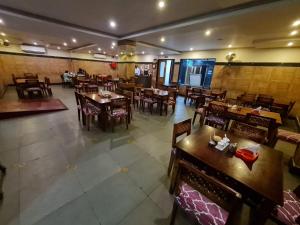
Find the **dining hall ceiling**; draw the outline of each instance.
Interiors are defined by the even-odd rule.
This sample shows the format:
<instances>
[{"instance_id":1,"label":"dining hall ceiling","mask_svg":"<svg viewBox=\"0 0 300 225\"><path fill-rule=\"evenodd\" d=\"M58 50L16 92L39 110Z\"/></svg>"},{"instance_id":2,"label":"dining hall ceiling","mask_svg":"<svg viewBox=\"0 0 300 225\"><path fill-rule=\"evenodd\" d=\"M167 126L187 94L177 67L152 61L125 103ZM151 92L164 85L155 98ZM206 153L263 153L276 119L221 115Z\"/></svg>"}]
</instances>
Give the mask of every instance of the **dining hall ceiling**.
<instances>
[{"instance_id":1,"label":"dining hall ceiling","mask_svg":"<svg viewBox=\"0 0 300 225\"><path fill-rule=\"evenodd\" d=\"M223 49L230 45L234 48L253 47L261 48L278 47L286 47L287 43L293 42L293 46L300 46L299 36L300 32L300 27L291 27L292 23L300 17L300 0L164 0L165 8L158 8L158 0L90 0L86 1L78 0L28 0L24 1L18 0L0 0L0 18L4 21L0 28L0 32L6 33L3 39L9 39L10 43L15 44L25 43L43 45L50 45L49 48L58 48L88 53L88 51L111 54L112 55L119 54L121 50L116 46L112 47L113 42L117 44L120 40L129 39L137 42L134 54L149 53L159 55L162 51L166 54L177 54L185 51L194 50ZM291 36L290 32L299 29L297 35ZM115 27L110 26L112 21L115 22ZM72 42L72 38L76 38L76 43ZM65 41L67 46L62 45ZM207 36L206 32L211 32Z\"/></svg>"}]
</instances>

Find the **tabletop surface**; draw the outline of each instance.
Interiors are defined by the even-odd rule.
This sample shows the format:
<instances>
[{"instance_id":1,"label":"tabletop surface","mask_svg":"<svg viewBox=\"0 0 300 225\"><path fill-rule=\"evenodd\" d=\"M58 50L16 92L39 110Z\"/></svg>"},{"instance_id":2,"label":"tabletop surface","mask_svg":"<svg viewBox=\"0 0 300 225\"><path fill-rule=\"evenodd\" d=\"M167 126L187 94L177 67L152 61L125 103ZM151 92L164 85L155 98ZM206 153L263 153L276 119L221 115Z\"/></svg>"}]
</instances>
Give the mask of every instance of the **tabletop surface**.
<instances>
[{"instance_id":1,"label":"tabletop surface","mask_svg":"<svg viewBox=\"0 0 300 225\"><path fill-rule=\"evenodd\" d=\"M262 196L277 204L282 204L283 198L283 153L264 145L259 145L259 158L251 165L247 164L242 160L226 152L217 150L213 147L209 147L208 144L211 135L215 132L216 135L223 137L226 132L208 126L204 126L194 133L184 138L176 144L176 148L192 156L203 163L228 176ZM238 148L249 146L249 145L258 144L248 139L239 138L228 133L227 136L230 139L231 143L238 143Z\"/></svg>"},{"instance_id":2,"label":"tabletop surface","mask_svg":"<svg viewBox=\"0 0 300 225\"><path fill-rule=\"evenodd\" d=\"M22 78L18 78L17 80L16 78L16 83L21 84L26 83L26 80L37 80L35 79L30 79L26 78L28 79ZM38 79L40 83L43 83L45 81Z\"/></svg>"},{"instance_id":3,"label":"tabletop surface","mask_svg":"<svg viewBox=\"0 0 300 225\"><path fill-rule=\"evenodd\" d=\"M116 99L125 98L125 96L117 94L113 92L106 91L103 93L108 94L112 97L109 98L104 96L102 96L98 93L83 93L84 96L91 100L100 104L106 104L111 102L111 99Z\"/></svg>"},{"instance_id":4,"label":"tabletop surface","mask_svg":"<svg viewBox=\"0 0 300 225\"><path fill-rule=\"evenodd\" d=\"M275 119L276 123L276 124L281 125L282 123L281 117L279 113L267 111L261 110L260 113L261 116L267 117ZM240 115L246 116L248 114L246 113L251 113L253 110L253 108L243 107L241 107L241 110L235 109L234 109L231 107L229 107L228 110L228 112ZM227 103L215 101L212 101L213 104L216 104L227 105Z\"/></svg>"}]
</instances>

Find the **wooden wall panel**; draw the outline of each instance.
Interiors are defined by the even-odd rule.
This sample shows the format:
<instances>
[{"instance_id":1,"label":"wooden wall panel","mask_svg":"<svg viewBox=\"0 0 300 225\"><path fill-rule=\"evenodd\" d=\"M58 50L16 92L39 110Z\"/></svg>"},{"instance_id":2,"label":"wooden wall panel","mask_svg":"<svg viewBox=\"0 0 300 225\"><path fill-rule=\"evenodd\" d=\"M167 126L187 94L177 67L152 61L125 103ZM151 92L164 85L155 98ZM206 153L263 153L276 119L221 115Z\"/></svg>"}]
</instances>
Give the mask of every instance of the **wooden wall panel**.
<instances>
[{"instance_id":1,"label":"wooden wall panel","mask_svg":"<svg viewBox=\"0 0 300 225\"><path fill-rule=\"evenodd\" d=\"M249 93L264 94L272 95L275 99L277 101L286 103L292 100L296 100L296 104L292 112L293 115L300 115L300 67L286 67L276 66L272 67L258 66L230 66L216 65L212 82L212 88L221 88L227 90L228 96L229 97L235 98L239 95L245 92Z\"/></svg>"}]
</instances>

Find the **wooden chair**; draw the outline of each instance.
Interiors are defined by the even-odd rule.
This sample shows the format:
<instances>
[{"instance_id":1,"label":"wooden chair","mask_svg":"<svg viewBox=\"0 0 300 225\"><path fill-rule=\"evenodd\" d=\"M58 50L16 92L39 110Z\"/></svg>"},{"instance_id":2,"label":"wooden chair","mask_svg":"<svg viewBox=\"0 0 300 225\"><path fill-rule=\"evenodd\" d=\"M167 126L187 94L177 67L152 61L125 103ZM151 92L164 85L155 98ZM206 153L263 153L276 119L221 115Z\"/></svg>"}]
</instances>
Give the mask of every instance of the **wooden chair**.
<instances>
[{"instance_id":1,"label":"wooden chair","mask_svg":"<svg viewBox=\"0 0 300 225\"><path fill-rule=\"evenodd\" d=\"M143 98L141 100L143 112L144 112L145 106L145 104L147 104L149 109L150 109L150 110L151 115L153 111L153 105L158 103L157 99L154 96L154 91L151 89L144 89L144 91Z\"/></svg>"},{"instance_id":2,"label":"wooden chair","mask_svg":"<svg viewBox=\"0 0 300 225\"><path fill-rule=\"evenodd\" d=\"M25 97L24 94L24 87L22 85L18 84L16 79L17 79L13 73L12 75L12 79L14 84L16 88L17 93L19 98L23 98Z\"/></svg>"},{"instance_id":3,"label":"wooden chair","mask_svg":"<svg viewBox=\"0 0 300 225\"><path fill-rule=\"evenodd\" d=\"M178 172L176 177L175 190L175 196L170 225L174 224L178 206L193 220L193 224L197 223L203 225L217 224L220 225L229 225L235 224L240 213L240 209L242 205L241 195L237 192L219 181L213 177L209 176L203 171L196 168L184 161L179 161Z\"/></svg>"},{"instance_id":4,"label":"wooden chair","mask_svg":"<svg viewBox=\"0 0 300 225\"><path fill-rule=\"evenodd\" d=\"M283 206L279 206L279 205L276 207L271 215L271 219L275 222L280 225L291 225L300 224L300 185L297 185L299 186L293 190L295 191L288 190L284 191L283 195L284 197L284 202Z\"/></svg>"},{"instance_id":5,"label":"wooden chair","mask_svg":"<svg viewBox=\"0 0 300 225\"><path fill-rule=\"evenodd\" d=\"M93 84L89 84L85 86L85 91L89 93L98 93L98 85Z\"/></svg>"},{"instance_id":6,"label":"wooden chair","mask_svg":"<svg viewBox=\"0 0 300 225\"><path fill-rule=\"evenodd\" d=\"M134 91L133 104L134 108L137 106L138 109L140 105L143 97L142 88L140 87L135 87Z\"/></svg>"},{"instance_id":7,"label":"wooden chair","mask_svg":"<svg viewBox=\"0 0 300 225\"><path fill-rule=\"evenodd\" d=\"M202 89L200 88L192 88L192 92L189 96L190 100L190 105L192 105L192 103L196 102L200 95L201 95L202 91Z\"/></svg>"},{"instance_id":8,"label":"wooden chair","mask_svg":"<svg viewBox=\"0 0 300 225\"><path fill-rule=\"evenodd\" d=\"M79 94L76 90L74 93L75 93L76 105L77 105L78 117L79 122L80 121L81 113L81 109L82 111L80 101L80 92Z\"/></svg>"},{"instance_id":9,"label":"wooden chair","mask_svg":"<svg viewBox=\"0 0 300 225\"><path fill-rule=\"evenodd\" d=\"M85 125L87 126L87 130L90 130L90 125L91 119L95 116L99 116L97 115L101 114L101 109L92 104L93 103L88 102L84 96L78 93L77 97L78 96L79 97L80 107L82 115L83 125Z\"/></svg>"},{"instance_id":10,"label":"wooden chair","mask_svg":"<svg viewBox=\"0 0 300 225\"><path fill-rule=\"evenodd\" d=\"M284 141L296 145L296 148L293 156L290 160L290 170L293 172L300 173L300 133L295 132L291 131L284 130L282 129L278 129L278 130L275 141L274 142L274 146L275 146L278 140Z\"/></svg>"},{"instance_id":11,"label":"wooden chair","mask_svg":"<svg viewBox=\"0 0 300 225\"><path fill-rule=\"evenodd\" d=\"M176 112L175 111L176 103L177 92L176 88L174 89L170 89L170 87L168 92L169 94L168 98L163 102L163 103L166 115L168 114L168 107L171 106L172 106L172 113Z\"/></svg>"},{"instance_id":12,"label":"wooden chair","mask_svg":"<svg viewBox=\"0 0 300 225\"><path fill-rule=\"evenodd\" d=\"M132 91L123 90L123 95L127 97L128 102L127 107L128 105L128 110L127 110L129 114L128 119L128 123L129 125L132 118L133 114L132 116L133 109L132 111L133 100L134 94Z\"/></svg>"},{"instance_id":13,"label":"wooden chair","mask_svg":"<svg viewBox=\"0 0 300 225\"><path fill-rule=\"evenodd\" d=\"M200 125L202 126L204 122L205 116L205 108L204 108L206 101L205 102L205 97L201 95L201 97L200 95L196 102L196 108L194 113L193 120L192 124L194 125L195 120L198 114L200 116L199 121Z\"/></svg>"},{"instance_id":14,"label":"wooden chair","mask_svg":"<svg viewBox=\"0 0 300 225\"><path fill-rule=\"evenodd\" d=\"M191 94L192 94L192 90L191 86L186 86L186 88L184 101L185 105L186 103L189 99Z\"/></svg>"},{"instance_id":15,"label":"wooden chair","mask_svg":"<svg viewBox=\"0 0 300 225\"><path fill-rule=\"evenodd\" d=\"M265 144L267 140L267 131L250 125L241 122L235 121L233 121L230 127L229 132L235 135L236 136L249 139L254 141L258 143Z\"/></svg>"},{"instance_id":16,"label":"wooden chair","mask_svg":"<svg viewBox=\"0 0 300 225\"><path fill-rule=\"evenodd\" d=\"M126 125L126 129L128 129L129 114L128 111L128 102L127 98L123 98L119 99L111 99L110 110L108 110L108 117L111 123L112 132L114 131L114 127L117 120L121 120L119 121L125 120Z\"/></svg>"},{"instance_id":17,"label":"wooden chair","mask_svg":"<svg viewBox=\"0 0 300 225\"><path fill-rule=\"evenodd\" d=\"M256 104L257 108L259 106L264 107L268 109L270 109L274 101L274 98L267 96L258 96L256 102Z\"/></svg>"},{"instance_id":18,"label":"wooden chair","mask_svg":"<svg viewBox=\"0 0 300 225\"><path fill-rule=\"evenodd\" d=\"M270 144L274 141L276 133L275 134L276 128L276 123L275 119L258 115L252 114L253 113L248 113L246 116L245 123L255 126L257 126L267 128L268 132L267 139L268 144Z\"/></svg>"},{"instance_id":19,"label":"wooden chair","mask_svg":"<svg viewBox=\"0 0 300 225\"><path fill-rule=\"evenodd\" d=\"M36 96L41 97L43 96L43 91L40 85L40 84L39 80L33 79L29 79L25 81L25 91L29 94L27 95L31 98Z\"/></svg>"},{"instance_id":20,"label":"wooden chair","mask_svg":"<svg viewBox=\"0 0 300 225\"><path fill-rule=\"evenodd\" d=\"M111 91L112 91L113 87L113 83L111 82L112 78L112 77L113 76L109 75L105 77L103 77L103 84L104 82L103 87L104 85L104 90Z\"/></svg>"},{"instance_id":21,"label":"wooden chair","mask_svg":"<svg viewBox=\"0 0 300 225\"><path fill-rule=\"evenodd\" d=\"M238 99L242 106L249 107L253 107L255 105L256 99L256 94L245 94L243 95L238 97Z\"/></svg>"},{"instance_id":22,"label":"wooden chair","mask_svg":"<svg viewBox=\"0 0 300 225\"><path fill-rule=\"evenodd\" d=\"M45 79L45 85L46 91L48 95L48 96L52 96L54 94L52 92L50 79L47 77L43 78Z\"/></svg>"},{"instance_id":23,"label":"wooden chair","mask_svg":"<svg viewBox=\"0 0 300 225\"><path fill-rule=\"evenodd\" d=\"M227 117L228 107L225 105L210 103L209 103L206 114L205 123L206 124L210 126L216 127L220 126L221 128L222 129L226 129L228 125L229 121L229 120Z\"/></svg>"},{"instance_id":24,"label":"wooden chair","mask_svg":"<svg viewBox=\"0 0 300 225\"><path fill-rule=\"evenodd\" d=\"M187 119L187 120L182 121L173 125L172 145L171 153L169 162L168 171L168 176L169 176L172 170L175 158L176 152L176 147L175 147L177 140L178 137L185 134L187 136L191 134L191 119Z\"/></svg>"},{"instance_id":25,"label":"wooden chair","mask_svg":"<svg viewBox=\"0 0 300 225\"><path fill-rule=\"evenodd\" d=\"M35 75L32 73L24 73L25 80L26 79L38 79L38 75L37 74Z\"/></svg>"}]
</instances>

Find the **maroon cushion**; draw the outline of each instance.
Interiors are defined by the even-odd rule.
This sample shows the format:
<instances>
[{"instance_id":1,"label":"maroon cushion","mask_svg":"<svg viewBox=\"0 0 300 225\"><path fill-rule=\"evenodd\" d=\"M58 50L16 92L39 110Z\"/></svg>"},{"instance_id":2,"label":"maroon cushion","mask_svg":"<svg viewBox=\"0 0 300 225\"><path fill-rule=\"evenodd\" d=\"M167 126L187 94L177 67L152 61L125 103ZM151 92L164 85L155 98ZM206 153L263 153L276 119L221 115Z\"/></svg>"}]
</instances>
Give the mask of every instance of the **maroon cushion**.
<instances>
[{"instance_id":1,"label":"maroon cushion","mask_svg":"<svg viewBox=\"0 0 300 225\"><path fill-rule=\"evenodd\" d=\"M278 128L278 132L277 137L282 140L284 140L295 143L300 143L300 133L298 133L290 131L279 129Z\"/></svg>"},{"instance_id":2,"label":"maroon cushion","mask_svg":"<svg viewBox=\"0 0 300 225\"><path fill-rule=\"evenodd\" d=\"M300 216L300 200L293 192L289 190L290 191L284 191L284 205L282 206L278 206L275 215L272 216L274 216L279 220L285 224L290 225L297 225L296 219Z\"/></svg>"},{"instance_id":3,"label":"maroon cushion","mask_svg":"<svg viewBox=\"0 0 300 225\"><path fill-rule=\"evenodd\" d=\"M115 118L119 118L124 117L128 114L127 113L125 109L119 108L121 109L117 109L113 110L112 115L111 116Z\"/></svg>"},{"instance_id":4,"label":"maroon cushion","mask_svg":"<svg viewBox=\"0 0 300 225\"><path fill-rule=\"evenodd\" d=\"M182 183L180 187L180 194L176 198L179 205L189 214L195 217L200 224L225 225L228 218L229 213L218 205L210 200L199 192L191 187L187 183Z\"/></svg>"},{"instance_id":5,"label":"maroon cushion","mask_svg":"<svg viewBox=\"0 0 300 225\"><path fill-rule=\"evenodd\" d=\"M224 125L225 124L225 120L222 118L211 115L207 117L206 120L213 123L221 125Z\"/></svg>"}]
</instances>

